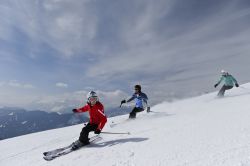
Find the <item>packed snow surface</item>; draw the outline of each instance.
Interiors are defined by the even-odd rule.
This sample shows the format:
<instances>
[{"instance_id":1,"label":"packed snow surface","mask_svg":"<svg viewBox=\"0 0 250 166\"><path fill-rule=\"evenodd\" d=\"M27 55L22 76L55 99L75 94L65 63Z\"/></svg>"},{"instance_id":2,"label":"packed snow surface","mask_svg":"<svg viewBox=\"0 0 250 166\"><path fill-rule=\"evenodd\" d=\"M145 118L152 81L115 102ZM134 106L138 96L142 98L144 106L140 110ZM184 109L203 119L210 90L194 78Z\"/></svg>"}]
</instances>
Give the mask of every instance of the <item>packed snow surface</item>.
<instances>
[{"instance_id":1,"label":"packed snow surface","mask_svg":"<svg viewBox=\"0 0 250 166\"><path fill-rule=\"evenodd\" d=\"M130 135L115 134L117 135L101 134L102 139L88 147L85 147L69 154L55 159L51 161L44 161L42 152L65 146L69 144L77 139L84 124L32 134L0 141L0 166L100 166L250 166L250 84L245 84L226 92L225 98L217 98L215 93L208 94L197 97L169 103L168 102L162 103L151 108L152 112L148 113L144 112L138 114L136 120L127 120L128 115L110 118L103 130L111 132L130 132ZM90 136L95 135L91 132Z\"/></svg>"}]
</instances>

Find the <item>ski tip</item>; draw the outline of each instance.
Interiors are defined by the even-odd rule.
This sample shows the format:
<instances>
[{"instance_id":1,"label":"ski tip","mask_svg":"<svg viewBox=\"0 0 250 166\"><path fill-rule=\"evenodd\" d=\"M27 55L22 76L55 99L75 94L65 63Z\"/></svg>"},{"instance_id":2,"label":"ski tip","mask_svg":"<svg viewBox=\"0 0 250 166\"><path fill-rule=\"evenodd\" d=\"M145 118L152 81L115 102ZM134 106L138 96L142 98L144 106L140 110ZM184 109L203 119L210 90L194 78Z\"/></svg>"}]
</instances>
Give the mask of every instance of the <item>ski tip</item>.
<instances>
[{"instance_id":1,"label":"ski tip","mask_svg":"<svg viewBox=\"0 0 250 166\"><path fill-rule=\"evenodd\" d=\"M46 156L42 157L45 159L43 160L50 161L54 159L52 158L50 158Z\"/></svg>"},{"instance_id":2,"label":"ski tip","mask_svg":"<svg viewBox=\"0 0 250 166\"><path fill-rule=\"evenodd\" d=\"M130 131L129 133L128 131L128 135L131 135Z\"/></svg>"}]
</instances>

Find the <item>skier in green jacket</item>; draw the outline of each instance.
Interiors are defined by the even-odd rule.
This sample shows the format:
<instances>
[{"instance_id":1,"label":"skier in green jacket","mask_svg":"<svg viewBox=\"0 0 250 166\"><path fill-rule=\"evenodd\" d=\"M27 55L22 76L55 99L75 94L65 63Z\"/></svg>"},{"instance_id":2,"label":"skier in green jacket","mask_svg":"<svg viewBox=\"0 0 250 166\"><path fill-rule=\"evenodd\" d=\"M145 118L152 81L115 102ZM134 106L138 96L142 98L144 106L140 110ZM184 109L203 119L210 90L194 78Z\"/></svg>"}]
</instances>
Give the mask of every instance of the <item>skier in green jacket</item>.
<instances>
[{"instance_id":1,"label":"skier in green jacket","mask_svg":"<svg viewBox=\"0 0 250 166\"><path fill-rule=\"evenodd\" d=\"M214 86L215 88L222 82L224 82L224 84L220 90L217 96L219 97L223 97L226 90L232 89L234 86L235 85L237 87L239 87L239 84L238 84L236 79L231 75L227 72L223 70L221 72L222 75L220 79Z\"/></svg>"}]
</instances>

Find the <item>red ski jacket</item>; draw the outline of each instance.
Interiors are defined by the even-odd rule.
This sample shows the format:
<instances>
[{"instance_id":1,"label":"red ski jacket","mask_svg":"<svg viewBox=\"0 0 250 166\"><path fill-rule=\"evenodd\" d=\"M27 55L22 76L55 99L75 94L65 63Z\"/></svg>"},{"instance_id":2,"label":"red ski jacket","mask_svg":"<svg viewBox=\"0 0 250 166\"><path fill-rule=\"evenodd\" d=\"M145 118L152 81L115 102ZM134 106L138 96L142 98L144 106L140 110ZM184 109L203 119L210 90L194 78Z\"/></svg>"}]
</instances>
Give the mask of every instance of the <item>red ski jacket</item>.
<instances>
[{"instance_id":1,"label":"red ski jacket","mask_svg":"<svg viewBox=\"0 0 250 166\"><path fill-rule=\"evenodd\" d=\"M90 104L86 104L86 105L82 107L77 109L77 112L85 112L89 111L90 119L90 124L96 124L98 125L98 129L101 130L102 130L102 129L107 121L107 119L104 113L104 109L103 105L99 102L98 101L95 105L91 106Z\"/></svg>"}]
</instances>

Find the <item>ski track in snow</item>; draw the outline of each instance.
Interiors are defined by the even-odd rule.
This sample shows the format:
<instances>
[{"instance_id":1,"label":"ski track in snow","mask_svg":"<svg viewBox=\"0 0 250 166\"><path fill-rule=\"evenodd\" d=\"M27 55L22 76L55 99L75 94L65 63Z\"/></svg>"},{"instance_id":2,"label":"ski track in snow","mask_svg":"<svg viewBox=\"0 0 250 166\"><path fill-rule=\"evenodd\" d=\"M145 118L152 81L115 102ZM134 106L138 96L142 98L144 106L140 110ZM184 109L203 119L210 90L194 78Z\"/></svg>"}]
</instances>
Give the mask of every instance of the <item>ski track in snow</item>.
<instances>
[{"instance_id":1,"label":"ski track in snow","mask_svg":"<svg viewBox=\"0 0 250 166\"><path fill-rule=\"evenodd\" d=\"M107 166L202 166L250 166L250 124L249 120L250 114L250 93L245 89L250 89L250 84L245 84L243 88L236 88L227 92L225 98L216 98L216 93L212 93L197 97L170 103L166 102L152 107L153 112L147 113L146 112L138 113L136 120L126 120L128 115L110 118L103 131L118 132L125 132L129 131L132 135L124 135L120 134L116 135L105 134L101 134L102 139L91 145L78 150L50 161L45 161L42 154L43 152L68 145L77 139L83 125L79 125L46 131L4 140L0 141L0 166L25 166L29 165L40 166L80 166L84 165ZM90 136L95 135L90 132Z\"/></svg>"}]
</instances>

